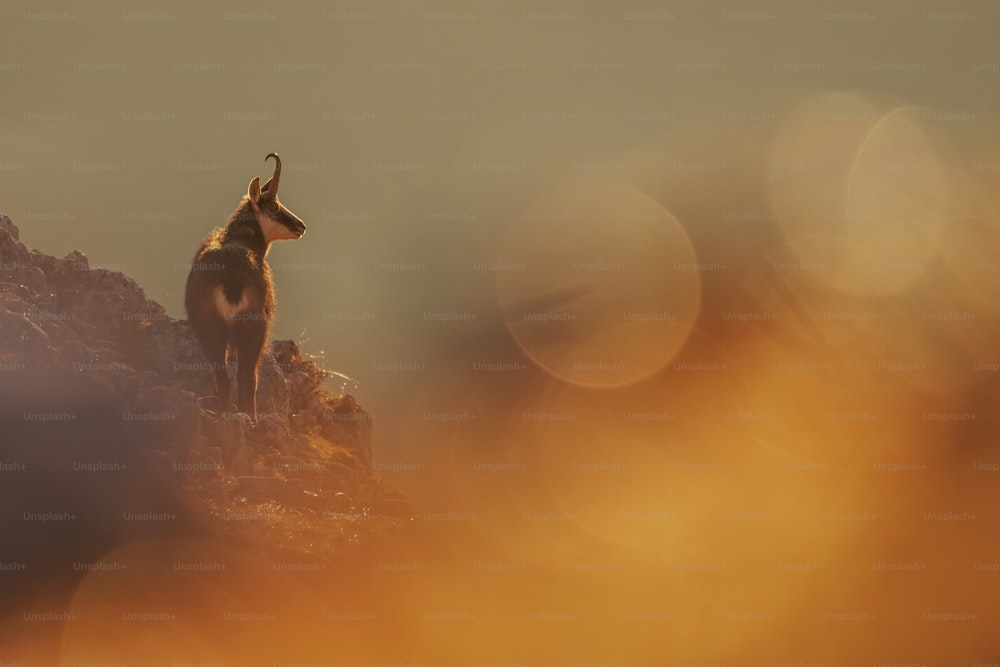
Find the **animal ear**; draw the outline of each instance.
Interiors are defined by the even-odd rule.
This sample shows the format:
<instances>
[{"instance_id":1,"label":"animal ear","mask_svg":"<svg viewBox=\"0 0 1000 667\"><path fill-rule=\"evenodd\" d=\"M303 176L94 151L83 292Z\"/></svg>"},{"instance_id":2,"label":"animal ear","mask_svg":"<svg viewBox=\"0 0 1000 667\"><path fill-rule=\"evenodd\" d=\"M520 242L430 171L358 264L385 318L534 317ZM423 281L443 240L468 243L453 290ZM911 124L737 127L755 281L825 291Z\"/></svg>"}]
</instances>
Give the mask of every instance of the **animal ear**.
<instances>
[{"instance_id":1,"label":"animal ear","mask_svg":"<svg viewBox=\"0 0 1000 667\"><path fill-rule=\"evenodd\" d=\"M254 177L249 185L247 195L251 202L255 204L259 202L261 195L261 190L259 181L259 177Z\"/></svg>"}]
</instances>

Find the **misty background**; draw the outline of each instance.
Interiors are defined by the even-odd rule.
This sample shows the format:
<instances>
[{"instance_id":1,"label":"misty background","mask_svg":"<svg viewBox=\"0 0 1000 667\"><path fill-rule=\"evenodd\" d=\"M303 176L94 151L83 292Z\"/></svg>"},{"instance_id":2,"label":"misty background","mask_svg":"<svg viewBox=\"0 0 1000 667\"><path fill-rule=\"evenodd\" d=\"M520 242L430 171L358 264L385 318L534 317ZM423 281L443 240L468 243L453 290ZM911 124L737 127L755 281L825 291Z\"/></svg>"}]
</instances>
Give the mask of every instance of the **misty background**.
<instances>
[{"instance_id":1,"label":"misty background","mask_svg":"<svg viewBox=\"0 0 1000 667\"><path fill-rule=\"evenodd\" d=\"M997 576L970 563L998 564L994 478L988 474L997 391L994 364L996 210L1000 7L991 2L757 2L513 2L328 2L271 5L6 3L0 13L0 209L20 227L22 242L56 256L81 249L94 266L125 272L179 319L188 267L200 240L233 211L254 176L269 177L271 150L282 156L281 199L308 226L303 240L275 244L269 255L279 301L273 338L297 338L306 353L324 354L325 367L359 380L356 397L375 416L373 451L387 474L439 512L475 512L478 535L501 561L567 568L598 583L596 598L614 597L635 656L652 656L661 647L628 614L667 624L690 660L751 654L789 660L849 654L883 660L955 658L935 643L946 632L918 614L967 609L974 590L998 592ZM996 612L977 608L978 622L960 626L968 659L997 659L988 630ZM569 577L554 584L544 610L594 606ZM930 525L920 512L977 510L978 522ZM846 650L836 634L868 612L884 620L858 629ZM566 636L600 654L584 615ZM915 561L928 567L896 578L871 564ZM708 628L724 639L704 653L688 641ZM720 617L672 616L672 600ZM414 586L416 600L435 596L442 579ZM975 412L973 425L946 416ZM572 520L542 523L546 511Z\"/></svg>"},{"instance_id":2,"label":"misty background","mask_svg":"<svg viewBox=\"0 0 1000 667\"><path fill-rule=\"evenodd\" d=\"M776 242L760 226L743 235L716 215L717 202L728 199L734 212L754 208L752 189L768 159L759 149L773 136L789 106L810 92L846 89L895 94L909 103L979 110L997 106L997 72L973 71L972 63L990 62L997 7L985 2L944 7L937 3L758 3L750 10L725 2L426 3L422 2L304 3L282 6L104 3L38 5L12 2L2 12L10 29L0 48L2 204L32 246L57 255L79 248L93 264L129 273L175 317L183 317L182 290L193 251L212 227L223 224L254 176L271 173L262 156L274 150L284 159L283 201L308 224L302 243L279 243L269 254L280 301L275 337L308 337L307 351L326 351L327 365L361 381L360 397L379 419L378 439L392 432L395 405L449 359L493 361L513 352L496 309L493 272L473 270L474 263L496 261L497 242L506 227L555 184L587 173L639 185L674 212L690 212L682 221L702 256L747 252ZM692 161L722 158L728 168L696 183L696 190L678 187L668 165L677 155ZM470 312L475 322L425 322L423 312ZM634 152L646 146L662 159L635 176ZM916 72L876 71L874 63L920 62L926 67ZM378 372L373 363L425 363L425 371ZM975 18L949 21L925 20L924 12L966 12ZM773 113L764 121L726 121L726 113ZM806 71L777 70L781 65L805 65Z\"/></svg>"}]
</instances>

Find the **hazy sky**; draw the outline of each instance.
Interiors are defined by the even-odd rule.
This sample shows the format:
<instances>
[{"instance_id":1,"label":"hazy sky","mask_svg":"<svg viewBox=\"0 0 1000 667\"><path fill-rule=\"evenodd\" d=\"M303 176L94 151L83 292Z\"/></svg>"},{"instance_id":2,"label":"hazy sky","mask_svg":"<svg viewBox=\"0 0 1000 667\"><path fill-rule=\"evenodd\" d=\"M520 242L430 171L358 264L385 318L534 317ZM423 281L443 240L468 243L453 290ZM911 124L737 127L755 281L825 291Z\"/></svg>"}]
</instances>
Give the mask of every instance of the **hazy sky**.
<instances>
[{"instance_id":1,"label":"hazy sky","mask_svg":"<svg viewBox=\"0 0 1000 667\"><path fill-rule=\"evenodd\" d=\"M431 359L455 344L477 345L466 336L505 336L492 328L493 274L472 270L472 262L492 260L498 234L552 184L584 174L637 184L635 151L655 146L665 161L678 141L689 160L728 152L729 169L672 190L669 178L647 179L642 189L674 211L684 206L695 215L706 199L751 197L763 150L790 105L809 92L845 89L893 93L905 101L964 108L988 108L997 101L997 71L974 66L997 61L991 38L998 11L992 3L757 3L752 10L726 2L298 3L284 6L192 3L10 3L1 12L8 29L0 49L2 208L21 228L25 242L53 255L80 248L94 264L124 270L179 317L186 266L200 238L234 208L251 177L270 173L263 155L276 150L285 159L284 202L309 225L304 241L276 246L271 255L280 296L278 336L310 335L310 348L328 350L331 366L378 388L372 362ZM706 256L729 243L713 219L682 220ZM423 311L476 309L480 326L427 326ZM725 120L725 114L772 114L762 121ZM917 63L917 71L877 69L883 64ZM416 263L416 270L390 271L376 264ZM369 313L375 320L344 322L350 313Z\"/></svg>"}]
</instances>

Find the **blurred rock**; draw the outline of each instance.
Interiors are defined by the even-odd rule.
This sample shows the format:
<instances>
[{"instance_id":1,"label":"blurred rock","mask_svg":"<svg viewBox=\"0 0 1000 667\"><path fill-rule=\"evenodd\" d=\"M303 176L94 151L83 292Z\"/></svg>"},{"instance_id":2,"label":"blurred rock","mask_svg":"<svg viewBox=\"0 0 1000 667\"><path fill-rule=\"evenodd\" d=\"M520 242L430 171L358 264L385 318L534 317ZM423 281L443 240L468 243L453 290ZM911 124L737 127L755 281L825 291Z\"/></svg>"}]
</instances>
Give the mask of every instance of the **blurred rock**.
<instances>
[{"instance_id":1,"label":"blurred rock","mask_svg":"<svg viewBox=\"0 0 1000 667\"><path fill-rule=\"evenodd\" d=\"M223 467L224 455L222 448L215 446L210 446L205 449L207 457L216 465L221 468Z\"/></svg>"},{"instance_id":2,"label":"blurred rock","mask_svg":"<svg viewBox=\"0 0 1000 667\"><path fill-rule=\"evenodd\" d=\"M161 386L142 390L136 402L136 414L146 417L149 423L161 425L178 449L188 447L199 437L201 425L201 410L197 405L194 393L180 388Z\"/></svg>"}]
</instances>

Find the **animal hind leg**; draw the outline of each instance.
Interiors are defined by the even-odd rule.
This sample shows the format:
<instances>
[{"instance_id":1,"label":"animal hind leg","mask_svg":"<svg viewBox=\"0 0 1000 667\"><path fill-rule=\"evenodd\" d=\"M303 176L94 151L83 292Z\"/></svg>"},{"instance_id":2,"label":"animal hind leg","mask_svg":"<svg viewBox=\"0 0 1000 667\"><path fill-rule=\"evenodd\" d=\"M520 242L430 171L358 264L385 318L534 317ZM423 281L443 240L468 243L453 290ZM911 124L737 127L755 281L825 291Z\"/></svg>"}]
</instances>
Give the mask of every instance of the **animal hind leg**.
<instances>
[{"instance_id":1,"label":"animal hind leg","mask_svg":"<svg viewBox=\"0 0 1000 667\"><path fill-rule=\"evenodd\" d=\"M214 330L208 331L203 331L200 336L203 350L210 366L218 404L217 409L221 412L228 411L230 407L230 381L227 373L228 339L226 330Z\"/></svg>"},{"instance_id":2,"label":"animal hind leg","mask_svg":"<svg viewBox=\"0 0 1000 667\"><path fill-rule=\"evenodd\" d=\"M238 358L237 382L239 410L249 415L252 421L256 423L256 402L257 372L263 348L267 335L266 327L256 323L245 323L238 325L234 333Z\"/></svg>"}]
</instances>

